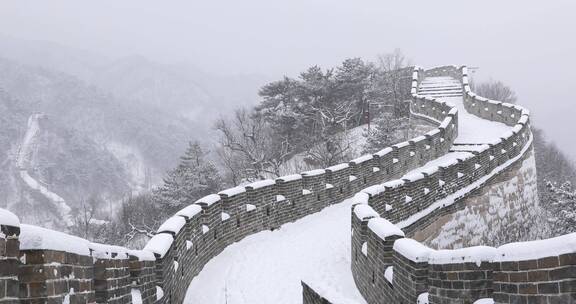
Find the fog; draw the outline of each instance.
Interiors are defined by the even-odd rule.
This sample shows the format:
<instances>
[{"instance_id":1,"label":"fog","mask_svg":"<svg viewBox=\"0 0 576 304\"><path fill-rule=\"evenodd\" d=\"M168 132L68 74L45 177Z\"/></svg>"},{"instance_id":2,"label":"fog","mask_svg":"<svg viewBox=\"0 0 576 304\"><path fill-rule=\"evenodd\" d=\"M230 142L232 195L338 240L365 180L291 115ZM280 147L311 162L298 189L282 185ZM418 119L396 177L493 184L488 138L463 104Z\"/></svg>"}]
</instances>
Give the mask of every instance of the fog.
<instances>
[{"instance_id":1,"label":"fog","mask_svg":"<svg viewBox=\"0 0 576 304\"><path fill-rule=\"evenodd\" d=\"M316 64L327 67L337 64L347 57L361 57L369 60L380 54L399 48L416 64L425 67L448 64L464 64L478 68L477 78L502 80L516 90L520 103L530 108L536 125L543 129L568 154L576 159L576 144L571 133L575 128L571 123L576 111L573 105L572 76L575 69L576 1L477 1L473 2L451 1L319 1L303 0L281 1L259 0L229 1L148 1L138 0L72 1L3 1L0 5L0 33L24 39L51 41L112 56L139 54L164 63L190 63L208 71L224 74L262 74L271 79L287 74L293 76L308 66Z\"/></svg>"}]
</instances>

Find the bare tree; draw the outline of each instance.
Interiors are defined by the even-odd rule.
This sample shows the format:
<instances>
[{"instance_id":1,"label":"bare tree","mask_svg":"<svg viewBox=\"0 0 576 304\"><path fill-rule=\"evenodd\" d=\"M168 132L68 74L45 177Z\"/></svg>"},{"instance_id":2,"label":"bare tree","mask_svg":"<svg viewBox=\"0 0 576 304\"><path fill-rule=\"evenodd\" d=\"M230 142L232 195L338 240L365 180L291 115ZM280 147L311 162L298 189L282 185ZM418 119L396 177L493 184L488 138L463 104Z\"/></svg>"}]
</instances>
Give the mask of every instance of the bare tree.
<instances>
[{"instance_id":1,"label":"bare tree","mask_svg":"<svg viewBox=\"0 0 576 304\"><path fill-rule=\"evenodd\" d=\"M73 229L76 235L86 239L92 239L93 234L92 233L95 224L94 222L94 218L98 205L98 200L94 197L90 197L88 200L82 199L80 204L80 208L77 209L73 220L74 224Z\"/></svg>"},{"instance_id":2,"label":"bare tree","mask_svg":"<svg viewBox=\"0 0 576 304\"><path fill-rule=\"evenodd\" d=\"M400 49L395 49L392 53L384 54L378 56L377 63L379 74L379 81L375 82L375 86L374 90L379 91L379 93L387 99L389 103L397 104L403 101L406 97L406 82L411 76L407 68L411 64Z\"/></svg>"},{"instance_id":3,"label":"bare tree","mask_svg":"<svg viewBox=\"0 0 576 304\"><path fill-rule=\"evenodd\" d=\"M499 101L510 103L516 103L517 99L515 92L511 88L500 81L489 80L491 81L481 83L477 85L475 85L473 89L475 93L483 97Z\"/></svg>"},{"instance_id":4,"label":"bare tree","mask_svg":"<svg viewBox=\"0 0 576 304\"><path fill-rule=\"evenodd\" d=\"M220 142L224 150L220 154L228 169L233 171L234 182L238 184L242 180L246 180L251 181L264 179L271 176L276 177L280 176L281 167L287 160L292 152L292 147L286 138L278 138L263 117L245 109L241 109L236 111L231 121L221 118L216 125L216 129L220 134Z\"/></svg>"},{"instance_id":5,"label":"bare tree","mask_svg":"<svg viewBox=\"0 0 576 304\"><path fill-rule=\"evenodd\" d=\"M143 245L148 239L154 235L159 226L167 217L155 203L155 198L149 194L140 194L142 195L131 196L127 197L122 203L122 212L119 221L122 225L119 234L120 242L125 245Z\"/></svg>"},{"instance_id":6,"label":"bare tree","mask_svg":"<svg viewBox=\"0 0 576 304\"><path fill-rule=\"evenodd\" d=\"M309 146L305 153L306 161L315 167L326 167L331 166L352 158L353 150L353 146L346 131L324 137L315 143Z\"/></svg>"}]
</instances>

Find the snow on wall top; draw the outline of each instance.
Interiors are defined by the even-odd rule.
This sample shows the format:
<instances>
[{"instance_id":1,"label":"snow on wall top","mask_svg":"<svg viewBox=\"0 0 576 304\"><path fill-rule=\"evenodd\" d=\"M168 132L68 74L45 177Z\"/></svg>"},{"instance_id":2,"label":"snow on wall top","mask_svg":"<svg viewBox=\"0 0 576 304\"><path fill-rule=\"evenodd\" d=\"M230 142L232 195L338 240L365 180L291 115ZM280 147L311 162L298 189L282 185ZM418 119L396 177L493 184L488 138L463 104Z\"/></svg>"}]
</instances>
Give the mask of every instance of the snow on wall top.
<instances>
[{"instance_id":1,"label":"snow on wall top","mask_svg":"<svg viewBox=\"0 0 576 304\"><path fill-rule=\"evenodd\" d=\"M428 247L413 239L407 238L403 238L395 241L393 248L395 251L401 254L408 259L414 262L419 263L428 261L430 255L434 250Z\"/></svg>"},{"instance_id":2,"label":"snow on wall top","mask_svg":"<svg viewBox=\"0 0 576 304\"><path fill-rule=\"evenodd\" d=\"M350 162L355 164L359 164L370 160L373 159L373 155L369 154L367 154L352 160Z\"/></svg>"},{"instance_id":3,"label":"snow on wall top","mask_svg":"<svg viewBox=\"0 0 576 304\"><path fill-rule=\"evenodd\" d=\"M369 194L364 192L358 192L360 193L356 193L352 199L355 204L368 204L369 196Z\"/></svg>"},{"instance_id":4,"label":"snow on wall top","mask_svg":"<svg viewBox=\"0 0 576 304\"><path fill-rule=\"evenodd\" d=\"M384 187L395 188L399 187L405 184L405 183L402 179L399 179L390 181L387 182L382 184Z\"/></svg>"},{"instance_id":5,"label":"snow on wall top","mask_svg":"<svg viewBox=\"0 0 576 304\"><path fill-rule=\"evenodd\" d=\"M188 217L186 218L191 218L200 213L202 209L202 208L200 205L196 204L192 204L182 209L176 213L176 215L183 216Z\"/></svg>"},{"instance_id":6,"label":"snow on wall top","mask_svg":"<svg viewBox=\"0 0 576 304\"><path fill-rule=\"evenodd\" d=\"M230 197L246 192L246 190L244 186L239 186L231 188L219 192L219 194L226 195L229 197Z\"/></svg>"},{"instance_id":7,"label":"snow on wall top","mask_svg":"<svg viewBox=\"0 0 576 304\"><path fill-rule=\"evenodd\" d=\"M155 261L156 259L153 253L149 251L141 250L130 250L128 251L129 255L137 257L139 261Z\"/></svg>"},{"instance_id":8,"label":"snow on wall top","mask_svg":"<svg viewBox=\"0 0 576 304\"><path fill-rule=\"evenodd\" d=\"M379 194L383 192L385 189L383 185L381 184L377 184L363 189L361 193L364 193L370 196L374 196Z\"/></svg>"},{"instance_id":9,"label":"snow on wall top","mask_svg":"<svg viewBox=\"0 0 576 304\"><path fill-rule=\"evenodd\" d=\"M344 169L349 168L349 164L347 163L343 163L328 167L325 169L328 170L332 172L336 172Z\"/></svg>"},{"instance_id":10,"label":"snow on wall top","mask_svg":"<svg viewBox=\"0 0 576 304\"><path fill-rule=\"evenodd\" d=\"M495 260L500 262L509 261L515 261L530 260L576 252L576 233L570 233L572 234L563 235L558 237L542 240L523 242L511 243L503 245L497 248Z\"/></svg>"},{"instance_id":11,"label":"snow on wall top","mask_svg":"<svg viewBox=\"0 0 576 304\"><path fill-rule=\"evenodd\" d=\"M405 236L403 231L395 225L385 219L379 217L377 218L373 218L368 221L368 228L371 230L382 239L385 239L390 236L400 236L404 237Z\"/></svg>"},{"instance_id":12,"label":"snow on wall top","mask_svg":"<svg viewBox=\"0 0 576 304\"><path fill-rule=\"evenodd\" d=\"M257 181L249 184L245 186L253 189L259 189L268 186L274 185L275 183L275 181L270 179L266 179L266 180Z\"/></svg>"},{"instance_id":13,"label":"snow on wall top","mask_svg":"<svg viewBox=\"0 0 576 304\"><path fill-rule=\"evenodd\" d=\"M128 259L129 250L126 248L118 246L102 244L98 243L89 243L89 248L92 252L92 256L96 258L103 259Z\"/></svg>"},{"instance_id":14,"label":"snow on wall top","mask_svg":"<svg viewBox=\"0 0 576 304\"><path fill-rule=\"evenodd\" d=\"M458 249L450 250L440 250L434 251L430 254L429 259L429 264L444 264L467 263L474 263L478 266L480 266L482 262L492 262L496 255L496 248L487 246L476 246L474 247L470 247Z\"/></svg>"},{"instance_id":15,"label":"snow on wall top","mask_svg":"<svg viewBox=\"0 0 576 304\"><path fill-rule=\"evenodd\" d=\"M291 174L293 175L288 175L277 178L277 180L281 180L285 182L289 182L291 181L298 180L302 179L302 175L298 174Z\"/></svg>"},{"instance_id":16,"label":"snow on wall top","mask_svg":"<svg viewBox=\"0 0 576 304\"><path fill-rule=\"evenodd\" d=\"M168 232L175 233L173 234L178 234L184 226L186 224L186 220L181 216L177 215L173 216L167 220L158 228L157 233Z\"/></svg>"},{"instance_id":17,"label":"snow on wall top","mask_svg":"<svg viewBox=\"0 0 576 304\"><path fill-rule=\"evenodd\" d=\"M359 204L354 207L354 214L361 220L363 220L369 217L379 217L379 214L368 205L366 204Z\"/></svg>"},{"instance_id":18,"label":"snow on wall top","mask_svg":"<svg viewBox=\"0 0 576 304\"><path fill-rule=\"evenodd\" d=\"M196 201L195 204L203 203L208 205L209 206L221 200L221 197L217 194L210 194ZM224 191L220 192L220 193L224 192ZM231 189L227 189L230 190L232 190ZM235 188L231 188L233 189ZM226 191L228 190L224 190Z\"/></svg>"},{"instance_id":19,"label":"snow on wall top","mask_svg":"<svg viewBox=\"0 0 576 304\"><path fill-rule=\"evenodd\" d=\"M90 256L89 246L90 242L84 239L53 230L25 224L20 225L21 230L19 238L20 244L20 250L50 250L61 251L78 254L79 255Z\"/></svg>"},{"instance_id":20,"label":"snow on wall top","mask_svg":"<svg viewBox=\"0 0 576 304\"><path fill-rule=\"evenodd\" d=\"M403 176L402 179L408 181L413 182L424 178L425 177L423 173L421 172L409 172L409 173Z\"/></svg>"},{"instance_id":21,"label":"snow on wall top","mask_svg":"<svg viewBox=\"0 0 576 304\"><path fill-rule=\"evenodd\" d=\"M401 142L397 144L393 145L393 147L395 147L399 149L410 145L411 144L407 141L403 141L405 142Z\"/></svg>"},{"instance_id":22,"label":"snow on wall top","mask_svg":"<svg viewBox=\"0 0 576 304\"><path fill-rule=\"evenodd\" d=\"M312 170L304 172L301 173L302 176L315 176L320 175L325 173L325 170L323 169L315 169L317 170Z\"/></svg>"},{"instance_id":23,"label":"snow on wall top","mask_svg":"<svg viewBox=\"0 0 576 304\"><path fill-rule=\"evenodd\" d=\"M20 225L19 219L16 215L9 211L5 209L0 209L0 225L3 225L15 227L19 227Z\"/></svg>"},{"instance_id":24,"label":"snow on wall top","mask_svg":"<svg viewBox=\"0 0 576 304\"><path fill-rule=\"evenodd\" d=\"M380 157L381 157L387 154L392 152L394 150L390 147L387 147L375 153L375 155L379 156Z\"/></svg>"},{"instance_id":25,"label":"snow on wall top","mask_svg":"<svg viewBox=\"0 0 576 304\"><path fill-rule=\"evenodd\" d=\"M163 258L170 248L174 240L170 234L164 233L160 233L155 235L150 239L146 245L143 250L146 250L158 255Z\"/></svg>"}]
</instances>

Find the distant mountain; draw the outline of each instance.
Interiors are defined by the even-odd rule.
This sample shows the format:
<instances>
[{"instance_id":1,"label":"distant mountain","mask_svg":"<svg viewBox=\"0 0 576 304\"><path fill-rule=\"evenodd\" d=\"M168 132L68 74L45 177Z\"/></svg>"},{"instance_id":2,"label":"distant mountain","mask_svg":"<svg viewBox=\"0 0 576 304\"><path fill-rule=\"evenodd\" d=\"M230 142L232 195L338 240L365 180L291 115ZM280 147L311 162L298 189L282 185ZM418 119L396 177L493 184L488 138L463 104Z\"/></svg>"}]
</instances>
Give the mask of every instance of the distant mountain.
<instances>
[{"instance_id":1,"label":"distant mountain","mask_svg":"<svg viewBox=\"0 0 576 304\"><path fill-rule=\"evenodd\" d=\"M87 51L74 49L50 42L42 41L28 41L0 35L0 56L23 64L40 67L74 76L88 84L96 86L113 95L123 102L129 102L159 107L186 117L204 122L207 120L211 121L231 108L254 105L257 101L257 90L270 79L261 75L218 75L205 72L189 64L170 65L158 63L137 55L120 58L110 58ZM204 130L210 129L212 124L208 123Z\"/></svg>"},{"instance_id":2,"label":"distant mountain","mask_svg":"<svg viewBox=\"0 0 576 304\"><path fill-rule=\"evenodd\" d=\"M26 222L54 228L65 229L67 216L73 218L87 198L97 196L103 204L98 216L102 218L115 209L122 198L131 193L148 189L152 185L160 182L166 170L174 166L190 140L199 140L205 143L212 143L211 128L216 117L230 113L236 106L255 104L257 91L264 79L260 77L225 77L208 74L188 65L175 66L159 64L137 56L113 59L47 42L31 42L0 36L0 137L0 207L6 207L15 212Z\"/></svg>"}]
</instances>

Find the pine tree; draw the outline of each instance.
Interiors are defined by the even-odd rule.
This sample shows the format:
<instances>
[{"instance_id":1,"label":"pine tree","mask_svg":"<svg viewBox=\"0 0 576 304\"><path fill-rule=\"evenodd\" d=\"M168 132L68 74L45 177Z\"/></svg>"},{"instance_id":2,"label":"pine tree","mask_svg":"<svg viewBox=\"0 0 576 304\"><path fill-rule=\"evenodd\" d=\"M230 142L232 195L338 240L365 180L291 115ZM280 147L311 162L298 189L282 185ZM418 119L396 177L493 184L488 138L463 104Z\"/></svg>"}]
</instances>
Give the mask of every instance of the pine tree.
<instances>
[{"instance_id":1,"label":"pine tree","mask_svg":"<svg viewBox=\"0 0 576 304\"><path fill-rule=\"evenodd\" d=\"M189 143L189 146L182 157L177 167L170 171L164 179L164 184L154 192L155 199L158 203L167 207L167 212L172 212L185 206L206 195L217 192L221 185L221 179L215 165L210 161L206 159L206 154L201 148L198 142Z\"/></svg>"},{"instance_id":2,"label":"pine tree","mask_svg":"<svg viewBox=\"0 0 576 304\"><path fill-rule=\"evenodd\" d=\"M573 190L570 182L565 182L559 187L555 184L549 181L546 181L547 197L547 207L549 214L548 219L550 223L551 229L554 236L570 233L576 231L576 192Z\"/></svg>"},{"instance_id":3,"label":"pine tree","mask_svg":"<svg viewBox=\"0 0 576 304\"><path fill-rule=\"evenodd\" d=\"M390 114L384 114L374 121L374 127L370 130L364 133L364 135L367 139L365 150L366 153L374 153L381 149L406 140L406 131L408 127L408 118L397 118Z\"/></svg>"}]
</instances>

